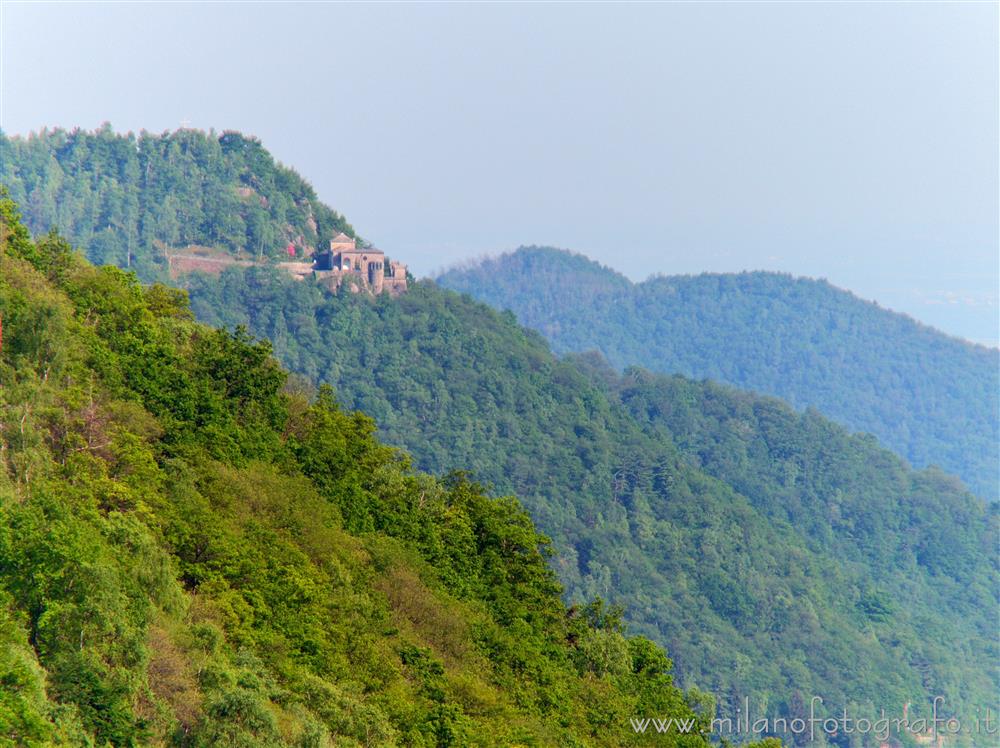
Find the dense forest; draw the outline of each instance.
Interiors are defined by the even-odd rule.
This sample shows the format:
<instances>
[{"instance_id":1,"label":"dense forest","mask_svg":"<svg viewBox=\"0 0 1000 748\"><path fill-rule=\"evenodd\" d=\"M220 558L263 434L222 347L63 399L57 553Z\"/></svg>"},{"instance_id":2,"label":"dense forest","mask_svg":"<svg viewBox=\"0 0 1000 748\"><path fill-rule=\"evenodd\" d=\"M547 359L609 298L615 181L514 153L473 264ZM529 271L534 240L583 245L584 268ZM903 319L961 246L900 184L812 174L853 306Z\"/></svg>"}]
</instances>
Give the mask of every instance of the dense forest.
<instances>
[{"instance_id":1,"label":"dense forest","mask_svg":"<svg viewBox=\"0 0 1000 748\"><path fill-rule=\"evenodd\" d=\"M870 432L917 467L936 465L959 476L979 495L992 501L1000 497L996 466L1000 460L1000 353L957 341L822 282L769 273L659 277L638 284L577 254L542 248L526 248L497 259L447 272L438 279L440 285L468 293L498 309L513 309L521 323L543 332L557 353L598 350L618 369L636 364L663 373L711 379L783 398L797 408L813 407L855 431ZM55 227L95 263L134 269L142 281L167 281L167 252L206 247L246 259L283 259L289 242L306 251L322 245L337 231L356 234L344 218L318 200L312 187L294 171L277 163L256 139L232 131L220 134L190 130L119 135L107 125L95 132L51 130L24 137L0 136L0 181L22 208L28 228L37 236Z\"/></svg>"},{"instance_id":2,"label":"dense forest","mask_svg":"<svg viewBox=\"0 0 1000 748\"><path fill-rule=\"evenodd\" d=\"M417 636L449 677L472 677L454 653L426 639L446 619L420 607L423 624L399 623L398 601L384 585L383 533L400 552L447 616L485 616L467 624L462 656L493 658L477 636L485 621L515 632L523 624L492 607L492 580L472 594L451 586L463 563L480 574L471 546L452 571L407 532L431 532L439 554L451 545L452 491L462 485L487 506L507 506L499 524L528 525L511 503L488 498L516 493L551 545L548 563L565 589L566 623L621 633L622 625L667 647L679 684L715 693L721 715L734 715L746 696L757 714L800 715L814 694L825 698L825 714L896 712L907 702L921 715L933 696L945 696L948 709L967 716L996 703L997 512L938 469L914 470L868 436L854 435L814 411L797 412L779 400L628 367L612 353L555 356L542 336L519 326L516 317L423 281L402 298L335 295L262 266L184 280L197 319L231 331L241 350L257 348L244 332L271 341L274 355L294 373L280 392L289 414L264 473L204 478L203 463L242 472L263 460L242 458L243 439L268 441L238 418L230 430L194 414L192 402L216 415L226 409L207 395L216 385L238 394L226 377L234 359L205 358L192 342L205 336L181 311L159 316L159 304L182 306L164 285L144 289L107 269L87 272L125 284L177 338L168 348L180 363L124 399L142 403L156 422L140 435L150 444L167 504L192 494L195 507L222 515L224 545L237 555L258 535L257 484L269 497L275 470L282 516L280 531L294 534L327 526L309 503L328 498L337 507L336 570L323 557L317 562L337 583L337 595L376 600L356 615L373 620L384 595L394 629ZM277 165L256 141L234 133L117 137L106 130L1 139L3 179L26 204L27 222L39 237L55 225L93 259L132 267L144 281L163 279L164 248L202 243L225 252L273 257L316 220L316 239L345 224L295 173ZM952 370L969 348L821 284L775 276L715 276L715 292L722 300L743 280L764 280L771 324L754 326L760 307L739 306L747 346L771 343L788 355L761 364L835 401L878 409L909 401L912 372L937 368L951 376L946 394L917 411L921 419L967 402L984 379L975 360L964 371ZM185 234L165 234L152 217L125 256L104 256L90 245L119 179L93 155L102 141L116 146L126 166L145 137L164 151L150 173L169 174L155 200L145 196L152 183L135 183L123 193L154 215L172 194L206 206L238 196L238 216L249 205L278 241L261 243L259 233L219 238L222 213L184 214ZM467 476L437 480L376 460L388 483L366 484L356 471L330 489L316 468L295 467L302 418L311 423L317 408L364 422L372 449L402 448L424 474ZM697 289L698 304L686 305L687 327L664 316L645 348L671 343L685 351L698 328L725 340L710 292ZM510 723L501 742L620 741L589 711L585 723L559 716L560 736L515 737ZM597 309L611 288L631 289L628 280L569 255L541 255L588 268L572 291L574 304L589 292ZM492 693L517 695L509 709L519 710L547 675L524 685L525 666L502 655ZM996 447L981 440L988 409L962 415L954 439L974 457ZM265 659L271 673L257 682L280 726L290 719L283 703L285 666ZM363 679L349 694L385 715L400 743L420 744ZM824 389L828 334L848 348L833 358L858 392ZM237 583L227 576L222 608L232 621L273 601L261 590L247 592L249 608L226 597ZM90 194L90 208L47 215L31 202L54 191L56 204L75 193ZM809 314L819 315L807 355L798 340L771 338L782 325L806 331ZM362 645L395 667L396 638L382 631ZM308 482L303 513L286 495L285 471ZM99 316L57 278L73 319ZM232 574L247 585L246 561L225 556L211 574ZM270 216L268 206L299 205L304 194L310 207L295 218ZM190 459L172 446L199 438L211 457ZM511 718L528 735L544 726L530 709ZM182 564L193 563L164 538L167 556L180 560L182 592L192 592ZM354 437L341 435L333 469L343 470ZM908 342L890 350L885 340L908 341L918 329L917 363L905 359ZM812 290L824 287L845 305L834 315ZM463 705L463 714L499 730L490 712ZM919 433L915 414L895 413L889 423ZM202 400L163 394L158 387L189 386ZM616 690L607 700L616 709L640 703ZM203 515L195 515L176 537L195 538ZM337 652L350 652L355 634L337 633ZM635 308L626 298L610 317L622 322ZM241 652L242 640L223 628L230 654ZM239 143L254 159L233 156L222 142ZM38 240L41 247L65 246L54 236ZM109 327L128 327L108 308ZM590 709L570 695L566 710ZM242 203L248 187L266 198ZM369 520L371 501L388 513ZM560 669L559 648L544 651ZM571 630L570 661L580 637ZM662 313L652 297L647 317ZM196 156L222 152L221 162ZM747 372L758 364L737 356ZM883 389L873 400L869 379ZM979 401L996 403L995 389ZM187 179L202 185L188 195Z\"/></svg>"},{"instance_id":3,"label":"dense forest","mask_svg":"<svg viewBox=\"0 0 1000 748\"><path fill-rule=\"evenodd\" d=\"M26 138L11 138L0 133L0 181L23 210L27 228L37 235L56 227L95 264L111 264L135 270L143 281L165 280L167 271L166 252L187 247L211 247L252 259L284 258L289 242L306 251L325 244L337 232L355 233L345 219L318 200L314 191L297 173L276 163L258 140L231 131L218 135L194 130L118 135L107 125L96 131L43 130Z\"/></svg>"},{"instance_id":4,"label":"dense forest","mask_svg":"<svg viewBox=\"0 0 1000 748\"><path fill-rule=\"evenodd\" d=\"M111 267L93 268L55 234L32 243L10 200L1 199L0 252L0 696L0 743L21 746L362 746L631 745L707 746L711 697L674 686L669 658L649 640L627 635L619 610L598 600L567 609L547 560L550 546L514 498L492 498L460 472L439 479L413 470L406 455L378 441L371 418L341 408L327 388L308 398L272 359L269 346L238 332L213 331L194 322L183 292L160 285L141 286L133 276ZM688 732L637 736L628 720L645 715L682 720Z\"/></svg>"},{"instance_id":5,"label":"dense forest","mask_svg":"<svg viewBox=\"0 0 1000 748\"><path fill-rule=\"evenodd\" d=\"M443 473L462 465L497 494L516 492L557 551L553 562L572 602L598 597L623 605L633 629L666 645L682 683L716 693L722 713L733 714L749 695L758 711L793 715L812 694L855 712L912 702L917 709L935 694L962 709L992 703L997 691L995 617L997 607L996 510L968 493L958 480L933 469L916 472L870 437L854 435L813 411L799 414L780 401L678 377L670 378L632 369L620 376L598 354L558 359L539 335L471 299L420 281L401 299L330 295L314 284L293 281L278 272L254 268L189 281L194 313L217 326L246 328L273 341L277 357L309 380L330 384L344 405L374 414L386 442L408 448L421 469Z\"/></svg>"},{"instance_id":6,"label":"dense forest","mask_svg":"<svg viewBox=\"0 0 1000 748\"><path fill-rule=\"evenodd\" d=\"M996 470L1000 460L1000 353L954 339L821 281L765 272L656 277L637 284L587 258L560 250L532 247L444 273L437 281L446 288L466 292L496 308L513 310L521 323L543 333L558 353L598 350L618 369L636 364L659 372L713 380L780 397L799 408L812 407L852 429L870 433L918 467L936 465L961 477L979 496L996 501L1000 487Z\"/></svg>"}]
</instances>

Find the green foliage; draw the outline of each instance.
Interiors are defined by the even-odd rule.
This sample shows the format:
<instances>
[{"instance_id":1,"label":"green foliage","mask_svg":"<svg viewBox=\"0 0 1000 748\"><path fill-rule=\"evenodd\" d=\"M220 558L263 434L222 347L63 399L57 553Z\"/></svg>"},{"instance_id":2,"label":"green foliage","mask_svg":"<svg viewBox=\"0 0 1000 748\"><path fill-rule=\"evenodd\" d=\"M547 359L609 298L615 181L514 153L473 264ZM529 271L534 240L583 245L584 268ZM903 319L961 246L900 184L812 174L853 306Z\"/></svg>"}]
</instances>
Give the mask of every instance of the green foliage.
<instances>
[{"instance_id":1,"label":"green foliage","mask_svg":"<svg viewBox=\"0 0 1000 748\"><path fill-rule=\"evenodd\" d=\"M1 283L4 321L15 318L4 370L64 388L47 403L21 398L5 414L9 490L25 491L58 464L100 487L99 508L150 517L147 548L167 548L159 573L138 575L157 598L147 641L151 669L168 675L136 731L171 713L180 733L236 742L272 741L266 718L215 724L211 705L257 699L274 717L281 740L421 744L452 740L458 745L620 743L629 716L683 712L705 696L673 688L663 651L616 631L619 604L631 628L668 646L682 684L714 690L722 713L732 715L746 694L772 716L798 713L803 693L822 694L830 710L868 711L910 701L918 714L934 694L967 713L995 701L995 563L996 514L938 470L914 472L867 437L853 437L816 415L711 385L614 371L598 356L555 359L539 336L518 327L515 318L421 283L401 300L337 297L262 268L188 280L192 308L203 321L271 340L275 356L306 380L333 386L314 400L300 378L281 386L264 349L245 334L219 335L192 325L182 297L112 270L71 269L54 290L34 243L14 224ZM578 258L543 251L519 253L544 282L528 316L562 351L598 345L619 366L674 351L698 373L784 393L798 406L819 392L825 412L877 433L920 465L934 458L974 476L996 451L994 359L819 284L760 274L657 280L636 294L627 280ZM326 218L307 185L249 138L191 133L122 138L103 131L0 140L0 167L38 234L58 224L94 258L134 268L145 281L163 279L163 248L199 244L245 256L268 256L299 235L321 242L342 218ZM91 219L116 192L143 220L102 226ZM443 665L448 702L430 700L421 662ZM609 609L563 609L549 568L554 569L572 601L610 600ZM544 310L577 309L580 296L593 297L594 316L553 320ZM505 294L531 285L516 271L491 279ZM516 492L547 539L538 534L516 502L487 497ZM449 479L410 473L406 456L385 444L409 449L416 467ZM886 339L911 341L886 363ZM638 318L644 326L636 339L621 333Z\"/></svg>"},{"instance_id":2,"label":"green foliage","mask_svg":"<svg viewBox=\"0 0 1000 748\"><path fill-rule=\"evenodd\" d=\"M758 700L773 715L788 715L795 692L822 695L830 709L868 710L944 695L958 710L993 703L996 677L985 665L996 653L991 612L997 607L997 576L990 549L996 536L996 514L939 470L913 471L869 437L855 436L813 412L800 414L780 402L706 383L630 370L622 377L596 355L556 359L537 335L518 327L513 319L425 282L397 300L327 294L316 286L259 268L190 280L188 288L196 315L215 325L246 328L275 342L275 354L299 373L330 385L344 404L375 416L382 440L408 449L419 468L442 474L461 466L498 493L517 493L556 551L551 561L571 600L581 603L599 597L624 607L631 628L668 646L682 683L715 692L724 713L734 716L745 695ZM620 678L624 648L604 620L615 621L608 611L594 610L590 620L595 632L579 640L574 660L582 672ZM340 506L353 527L375 526L351 502ZM470 535L456 527L446 547L467 547ZM492 643L497 661L512 656L501 641ZM451 573L443 556L428 543L435 565ZM354 440L373 438L370 421ZM329 444L315 454L344 454Z\"/></svg>"},{"instance_id":3,"label":"green foliage","mask_svg":"<svg viewBox=\"0 0 1000 748\"><path fill-rule=\"evenodd\" d=\"M35 246L25 238L10 200L3 199L0 253L0 309L5 331L0 371L0 741L16 745L355 746L632 745L651 741L630 731L628 718L649 712L707 724L670 680L668 659L653 643L626 636L616 611L566 609L548 559L549 545L514 498L493 498L461 472L439 479L411 470L407 456L379 442L371 418L342 410L327 389L311 400L289 388L268 347L243 332L212 331L192 322L181 294L156 286L142 288L130 274L77 261L54 234ZM656 744L706 747L706 737L696 733Z\"/></svg>"},{"instance_id":4,"label":"green foliage","mask_svg":"<svg viewBox=\"0 0 1000 748\"><path fill-rule=\"evenodd\" d=\"M918 467L937 465L959 476L984 499L1000 499L997 465L1000 460L1000 362L997 351L959 341L820 281L765 272L653 277L639 284L581 256L546 248L528 247L493 260L444 273L437 281L444 287L465 292L497 308L513 310L522 323L543 333L557 352L599 351L619 369L635 364L660 372L705 378L780 397L799 408L812 407L852 429L871 433Z\"/></svg>"},{"instance_id":5,"label":"green foliage","mask_svg":"<svg viewBox=\"0 0 1000 748\"><path fill-rule=\"evenodd\" d=\"M231 131L220 135L185 129L159 135L148 133L116 135L107 124L95 132L46 130L23 139L0 134L0 181L25 213L27 227L38 236L55 227L77 246L86 247L91 262L133 269L146 281L166 279L166 251L191 246L215 247L250 257L280 258L291 241L304 248L322 246L341 230L353 236L353 230L342 217L318 201L313 188L291 170L277 164L257 140Z\"/></svg>"},{"instance_id":6,"label":"green foliage","mask_svg":"<svg viewBox=\"0 0 1000 748\"><path fill-rule=\"evenodd\" d=\"M72 738L83 738L82 730L73 712L60 709L46 700L46 673L39 664L34 651L28 645L28 635L21 616L13 611L13 602L9 594L5 591L0 594L0 736L16 745L69 744Z\"/></svg>"}]
</instances>

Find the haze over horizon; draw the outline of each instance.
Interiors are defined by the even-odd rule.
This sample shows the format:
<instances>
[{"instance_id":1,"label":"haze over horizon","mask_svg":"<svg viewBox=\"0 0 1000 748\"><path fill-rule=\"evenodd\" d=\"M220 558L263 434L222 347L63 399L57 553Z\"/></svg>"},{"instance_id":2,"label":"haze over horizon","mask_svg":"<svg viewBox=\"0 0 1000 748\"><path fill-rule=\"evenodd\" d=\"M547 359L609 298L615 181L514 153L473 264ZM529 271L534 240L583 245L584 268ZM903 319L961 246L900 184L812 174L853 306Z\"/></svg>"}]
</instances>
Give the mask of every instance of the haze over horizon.
<instances>
[{"instance_id":1,"label":"haze over horizon","mask_svg":"<svg viewBox=\"0 0 1000 748\"><path fill-rule=\"evenodd\" d=\"M358 231L423 275L458 261L532 244L566 247L641 280L651 275L767 269L820 278L954 335L996 346L999 339L1000 227L998 223L998 9L995 4L701 5L242 5L213 5L35 4L5 2L0 13L0 127L13 136L46 127L94 128L109 120L117 130L237 129L257 136L274 155L313 183L321 199L346 215Z\"/></svg>"}]
</instances>

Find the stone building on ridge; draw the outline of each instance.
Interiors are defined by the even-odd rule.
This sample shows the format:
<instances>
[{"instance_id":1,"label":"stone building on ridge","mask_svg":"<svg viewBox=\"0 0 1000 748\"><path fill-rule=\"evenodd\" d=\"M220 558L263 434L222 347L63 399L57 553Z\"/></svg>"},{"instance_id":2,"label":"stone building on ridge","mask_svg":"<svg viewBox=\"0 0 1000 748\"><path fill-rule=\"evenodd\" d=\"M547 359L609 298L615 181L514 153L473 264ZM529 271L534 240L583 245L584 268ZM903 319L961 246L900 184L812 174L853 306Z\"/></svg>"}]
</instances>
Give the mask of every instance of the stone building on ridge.
<instances>
[{"instance_id":1,"label":"stone building on ridge","mask_svg":"<svg viewBox=\"0 0 1000 748\"><path fill-rule=\"evenodd\" d=\"M375 247L358 247L356 240L341 232L331 239L329 251L314 255L312 269L318 279L327 281L332 290L336 290L346 282L353 291L367 290L376 295L387 289L394 296L406 291L407 285L407 265L391 260L386 268L385 254Z\"/></svg>"}]
</instances>

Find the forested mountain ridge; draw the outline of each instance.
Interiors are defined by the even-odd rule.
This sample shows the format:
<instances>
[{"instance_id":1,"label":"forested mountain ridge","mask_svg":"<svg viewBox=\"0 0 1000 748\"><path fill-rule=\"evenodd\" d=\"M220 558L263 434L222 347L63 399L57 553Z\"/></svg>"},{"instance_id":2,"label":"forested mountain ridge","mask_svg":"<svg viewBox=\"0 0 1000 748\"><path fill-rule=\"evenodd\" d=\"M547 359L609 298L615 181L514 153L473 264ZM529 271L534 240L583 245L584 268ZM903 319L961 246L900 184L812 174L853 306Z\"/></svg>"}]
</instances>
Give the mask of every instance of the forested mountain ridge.
<instances>
[{"instance_id":1,"label":"forested mountain ridge","mask_svg":"<svg viewBox=\"0 0 1000 748\"><path fill-rule=\"evenodd\" d=\"M312 187L296 172L277 163L256 139L232 131L219 134L186 129L160 134L119 135L107 125L95 131L53 129L23 137L8 137L0 132L0 181L21 208L28 228L37 236L55 227L94 262L133 269L143 281L166 280L168 251L191 247L208 247L250 259L285 258L289 243L300 252L325 246L338 231L356 236L347 220L318 200Z\"/></svg>"},{"instance_id":2,"label":"forested mountain ridge","mask_svg":"<svg viewBox=\"0 0 1000 748\"><path fill-rule=\"evenodd\" d=\"M232 269L217 278L193 278L188 288L196 315L220 327L243 325L274 342L276 355L305 377L332 385L343 403L374 415L387 442L406 446L423 469L441 472L462 464L500 493L516 491L541 529L553 540L555 566L572 600L598 595L623 605L633 628L667 645L682 682L715 692L723 712L733 716L747 695L759 710L788 715L800 708L802 695L821 695L832 710L869 711L911 701L916 709L935 693L958 707L994 702L995 618L997 604L996 513L939 470L914 471L870 437L853 435L814 412L799 415L782 402L713 385L630 370L624 378L595 356L557 359L538 334L470 299L419 281L401 300L332 296L310 283L297 283L274 271Z\"/></svg>"},{"instance_id":3,"label":"forested mountain ridge","mask_svg":"<svg viewBox=\"0 0 1000 748\"><path fill-rule=\"evenodd\" d=\"M996 501L1000 488L997 474L1000 452L1000 352L961 341L836 288L826 282L767 272L653 277L639 284L582 256L551 248L527 247L502 256L449 270L436 279L441 286L466 293L499 309L512 309L521 323L543 333L558 353L598 350L618 368L637 365L659 372L705 378L780 397L799 408L812 407L854 430L871 433L917 467L935 464L959 476L982 497Z\"/></svg>"},{"instance_id":4,"label":"forested mountain ridge","mask_svg":"<svg viewBox=\"0 0 1000 748\"><path fill-rule=\"evenodd\" d=\"M377 441L371 419L341 409L327 390L310 399L289 385L265 343L193 323L184 293L161 285L141 286L130 273L88 265L54 234L32 243L10 200L0 197L0 662L0 742L18 746L204 746L325 748L329 746L664 745L706 748L710 697L674 687L666 654L646 639L625 636L619 612L600 603L567 610L546 559L548 546L514 498L491 499L460 473L441 479L413 471L405 455ZM689 734L636 735L628 720L643 715L684 720Z\"/></svg>"},{"instance_id":5,"label":"forested mountain ridge","mask_svg":"<svg viewBox=\"0 0 1000 748\"><path fill-rule=\"evenodd\" d=\"M965 344L820 282L768 273L653 278L639 285L581 256L546 248L524 248L512 254L442 274L438 283L471 294L497 308L512 308L522 323L544 333L558 353L597 349L617 367L639 365L657 371L710 379L781 397L797 407L814 407L854 430L870 432L918 467L935 464L959 476L982 497L995 500L1000 493L997 471L1000 449L1000 353ZM28 226L37 236L55 227L94 262L132 268L143 281L168 280L166 254L187 247L203 247L242 259L283 260L289 242L303 250L323 246L336 231L356 234L344 218L318 200L312 187L296 172L278 164L256 139L233 132L220 134L185 129L161 134L118 135L108 125L94 132L54 130L13 138L0 133L0 179L24 212Z\"/></svg>"},{"instance_id":6,"label":"forested mountain ridge","mask_svg":"<svg viewBox=\"0 0 1000 748\"><path fill-rule=\"evenodd\" d=\"M996 701L995 639L991 614L997 605L995 509L987 509L952 479L936 471L913 471L869 438L852 436L812 412L800 416L776 401L682 380L668 380L632 370L623 378L592 357L555 358L541 336L518 326L514 317L424 282L400 300L330 296L311 282L297 282L263 267L186 280L197 318L228 327L244 324L256 335L269 338L284 364L314 382L333 384L338 401L376 417L383 440L410 450L418 468L441 474L460 467L492 485L491 493L518 492L540 529L553 538L554 564L570 599L585 602L597 594L623 605L633 629L667 645L681 681L714 691L730 716L747 695L760 713L796 715L812 694L824 696L830 714L842 708L872 714L910 702L919 714L933 695L945 695L950 709L967 712ZM585 294L589 284L629 282L598 269L578 287ZM106 175L82 168L69 182L106 184ZM954 566L941 553L956 548Z\"/></svg>"}]
</instances>

